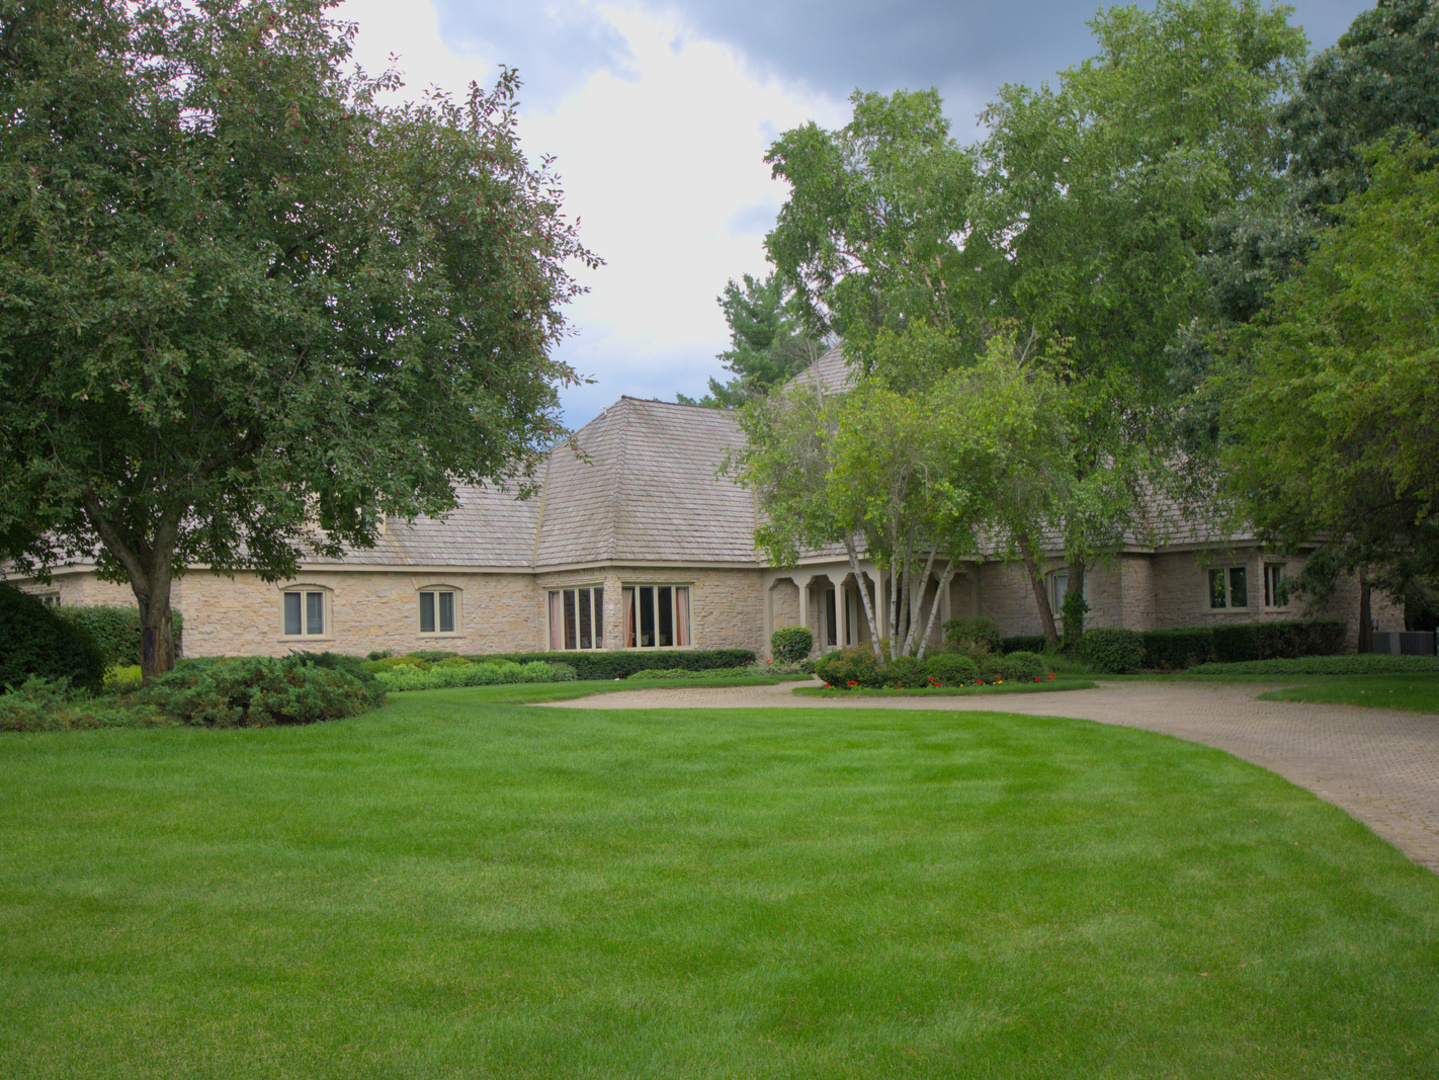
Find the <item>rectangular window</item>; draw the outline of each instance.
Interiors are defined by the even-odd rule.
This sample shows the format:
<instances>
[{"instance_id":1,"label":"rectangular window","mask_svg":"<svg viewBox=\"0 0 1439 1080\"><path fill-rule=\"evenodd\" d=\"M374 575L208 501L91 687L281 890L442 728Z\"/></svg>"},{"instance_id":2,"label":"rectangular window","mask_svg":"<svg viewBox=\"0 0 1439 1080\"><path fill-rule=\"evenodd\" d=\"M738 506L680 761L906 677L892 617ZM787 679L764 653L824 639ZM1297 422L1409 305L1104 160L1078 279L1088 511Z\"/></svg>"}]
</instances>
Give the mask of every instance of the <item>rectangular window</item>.
<instances>
[{"instance_id":1,"label":"rectangular window","mask_svg":"<svg viewBox=\"0 0 1439 1080\"><path fill-rule=\"evenodd\" d=\"M690 623L690 591L689 586L646 585L625 587L623 591L623 619L625 648L639 648L685 647L691 644Z\"/></svg>"},{"instance_id":2,"label":"rectangular window","mask_svg":"<svg viewBox=\"0 0 1439 1080\"><path fill-rule=\"evenodd\" d=\"M321 590L296 590L284 593L282 597L283 630L284 636L327 636L326 594Z\"/></svg>"},{"instance_id":3,"label":"rectangular window","mask_svg":"<svg viewBox=\"0 0 1439 1080\"><path fill-rule=\"evenodd\" d=\"M549 592L550 646L552 650L581 650L602 649L604 645L604 591L602 587L583 587Z\"/></svg>"},{"instance_id":4,"label":"rectangular window","mask_svg":"<svg viewBox=\"0 0 1439 1080\"><path fill-rule=\"evenodd\" d=\"M1283 585L1284 577L1284 564L1266 564L1264 568L1264 607L1281 607L1287 605L1287 598L1284 593Z\"/></svg>"},{"instance_id":5,"label":"rectangular window","mask_svg":"<svg viewBox=\"0 0 1439 1080\"><path fill-rule=\"evenodd\" d=\"M1247 585L1247 572L1244 566L1208 570L1209 588L1209 604L1212 609L1237 608L1248 608Z\"/></svg>"},{"instance_id":6,"label":"rectangular window","mask_svg":"<svg viewBox=\"0 0 1439 1080\"><path fill-rule=\"evenodd\" d=\"M420 630L421 634L442 633L453 633L456 629L456 593L452 590L437 590L422 591L419 595Z\"/></svg>"}]
</instances>

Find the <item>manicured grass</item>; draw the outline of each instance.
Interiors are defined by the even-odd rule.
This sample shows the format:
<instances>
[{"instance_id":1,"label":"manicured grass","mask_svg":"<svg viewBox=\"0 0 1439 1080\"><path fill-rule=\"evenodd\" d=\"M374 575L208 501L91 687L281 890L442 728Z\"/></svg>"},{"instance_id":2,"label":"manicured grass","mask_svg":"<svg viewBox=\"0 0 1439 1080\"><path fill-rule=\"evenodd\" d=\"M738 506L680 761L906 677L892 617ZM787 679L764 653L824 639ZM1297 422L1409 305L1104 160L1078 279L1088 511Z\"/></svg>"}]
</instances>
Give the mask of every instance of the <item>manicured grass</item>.
<instances>
[{"instance_id":1,"label":"manicured grass","mask_svg":"<svg viewBox=\"0 0 1439 1080\"><path fill-rule=\"evenodd\" d=\"M800 709L668 712L547 710L504 704L592 690L572 683L404 693L370 716L306 728L113 730L5 736L0 751L0 1077L60 1077L788 1077L1410 1077L1439 1075L1434 967L1439 944L1439 883L1340 812L1261 770L1204 747L1125 728L990 713Z\"/></svg>"},{"instance_id":2,"label":"manicured grass","mask_svg":"<svg viewBox=\"0 0 1439 1080\"><path fill-rule=\"evenodd\" d=\"M795 695L825 699L839 699L865 697L939 697L1037 693L1094 688L1097 684L1093 681L1068 677L1058 677L1051 681L1027 682L1012 681L1004 683L953 687L927 687L910 689L864 688L843 689L814 686L798 687L792 691Z\"/></svg>"},{"instance_id":3,"label":"manicured grass","mask_svg":"<svg viewBox=\"0 0 1439 1080\"><path fill-rule=\"evenodd\" d=\"M1299 701L1385 708L1415 712L1439 714L1439 673L1405 675L1369 676L1333 676L1320 679L1304 678L1305 685L1273 691L1260 695L1262 700Z\"/></svg>"}]
</instances>

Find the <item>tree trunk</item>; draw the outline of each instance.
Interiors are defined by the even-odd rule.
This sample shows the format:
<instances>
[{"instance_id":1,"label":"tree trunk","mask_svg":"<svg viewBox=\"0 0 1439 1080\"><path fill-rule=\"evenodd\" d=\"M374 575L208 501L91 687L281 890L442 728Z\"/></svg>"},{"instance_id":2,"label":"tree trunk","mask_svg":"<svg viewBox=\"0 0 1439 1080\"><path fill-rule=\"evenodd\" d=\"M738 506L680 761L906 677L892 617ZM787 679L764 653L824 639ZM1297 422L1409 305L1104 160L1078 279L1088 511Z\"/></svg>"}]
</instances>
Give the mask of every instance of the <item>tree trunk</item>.
<instances>
[{"instance_id":1,"label":"tree trunk","mask_svg":"<svg viewBox=\"0 0 1439 1080\"><path fill-rule=\"evenodd\" d=\"M141 666L143 679L147 683L157 676L173 669L175 665L169 583L167 580L162 594L158 589L143 595L139 584L131 583L139 604L141 616Z\"/></svg>"},{"instance_id":2,"label":"tree trunk","mask_svg":"<svg viewBox=\"0 0 1439 1080\"><path fill-rule=\"evenodd\" d=\"M1370 588L1366 575L1361 573L1359 577L1360 592L1359 611L1359 628L1357 651L1361 654L1371 653L1373 649L1373 633Z\"/></svg>"},{"instance_id":3,"label":"tree trunk","mask_svg":"<svg viewBox=\"0 0 1439 1080\"><path fill-rule=\"evenodd\" d=\"M926 626L921 637L915 654L918 659L923 659L928 641L941 605L941 597L948 589L957 568L952 563L941 577L930 611Z\"/></svg>"},{"instance_id":4,"label":"tree trunk","mask_svg":"<svg viewBox=\"0 0 1439 1080\"><path fill-rule=\"evenodd\" d=\"M855 546L852 539L847 537L844 542L851 569L854 576L871 636L871 646L877 658L882 658L878 630L874 608L864 577L860 570Z\"/></svg>"},{"instance_id":5,"label":"tree trunk","mask_svg":"<svg viewBox=\"0 0 1439 1080\"><path fill-rule=\"evenodd\" d=\"M1069 564L1069 579L1066 591L1066 606L1070 596L1079 596L1082 601L1085 581L1086 565L1084 559L1076 559ZM1082 636L1084 619L1082 614L1076 626L1072 627L1065 621L1066 617L1062 610L1061 615L1065 648L1070 649L1077 647ZM1071 634L1077 639L1073 643L1069 639ZM1084 612L1088 611L1087 602L1084 606Z\"/></svg>"},{"instance_id":6,"label":"tree trunk","mask_svg":"<svg viewBox=\"0 0 1439 1080\"><path fill-rule=\"evenodd\" d=\"M1044 576L1038 560L1038 554L1032 541L1027 535L1021 535L1016 537L1035 598L1042 630L1047 642L1051 645L1058 646L1059 637L1055 627L1053 614L1045 586Z\"/></svg>"}]
</instances>

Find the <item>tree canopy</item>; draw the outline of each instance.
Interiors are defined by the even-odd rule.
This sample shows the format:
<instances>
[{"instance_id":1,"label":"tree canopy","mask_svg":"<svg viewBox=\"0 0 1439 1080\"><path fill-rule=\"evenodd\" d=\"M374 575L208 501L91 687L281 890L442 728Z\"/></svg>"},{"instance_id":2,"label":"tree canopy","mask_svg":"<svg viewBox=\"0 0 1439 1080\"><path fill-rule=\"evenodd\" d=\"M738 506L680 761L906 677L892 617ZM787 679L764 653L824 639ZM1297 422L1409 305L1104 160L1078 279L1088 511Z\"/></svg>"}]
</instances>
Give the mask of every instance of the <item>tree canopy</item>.
<instances>
[{"instance_id":1,"label":"tree canopy","mask_svg":"<svg viewBox=\"0 0 1439 1080\"><path fill-rule=\"evenodd\" d=\"M97 556L102 573L130 583L142 610L147 674L170 666L169 583L192 562L279 579L293 574L305 549L328 553L370 544L383 516L441 515L454 506L456 482L523 483L526 467L558 434L556 386L574 374L550 354L565 325L560 307L578 291L566 268L572 260L595 263L560 210L561 190L547 160L531 166L515 136L515 73L460 103L436 94L417 104L383 108L376 95L399 85L397 76L346 73L353 28L327 18L321 0L75 0L70 3L0 6L0 460L0 541L22 571L40 572L60 558Z\"/></svg>"},{"instance_id":2,"label":"tree canopy","mask_svg":"<svg viewBox=\"0 0 1439 1080\"><path fill-rule=\"evenodd\" d=\"M719 301L730 329L731 347L717 357L734 377L722 384L711 376L707 396L697 401L679 393L677 400L683 404L695 404L719 408L734 408L781 385L815 360L822 351L820 343L804 331L788 308L788 298L779 276L772 273L761 281L746 273L742 285L730 279Z\"/></svg>"},{"instance_id":3,"label":"tree canopy","mask_svg":"<svg viewBox=\"0 0 1439 1080\"><path fill-rule=\"evenodd\" d=\"M1233 332L1236 362L1217 386L1232 439L1225 462L1242 512L1266 540L1287 551L1318 539L1326 541L1325 568L1361 571L1396 596L1439 569L1439 354L1434 315L1439 309L1439 179L1431 149L1415 143L1399 151L1382 142L1371 147L1366 162L1367 186L1339 204L1337 221L1319 237L1317 250L1298 274L1275 289L1272 305L1251 324Z\"/></svg>"}]
</instances>

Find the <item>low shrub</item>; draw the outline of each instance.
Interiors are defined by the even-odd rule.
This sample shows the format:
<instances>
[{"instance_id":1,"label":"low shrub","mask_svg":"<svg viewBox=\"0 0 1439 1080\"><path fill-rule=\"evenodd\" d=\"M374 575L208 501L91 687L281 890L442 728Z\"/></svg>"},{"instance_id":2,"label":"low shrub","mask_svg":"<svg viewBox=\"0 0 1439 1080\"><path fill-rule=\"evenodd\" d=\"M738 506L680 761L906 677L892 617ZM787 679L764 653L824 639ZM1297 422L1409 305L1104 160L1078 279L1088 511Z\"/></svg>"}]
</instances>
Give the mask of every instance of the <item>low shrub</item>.
<instances>
[{"instance_id":1,"label":"low shrub","mask_svg":"<svg viewBox=\"0 0 1439 1080\"><path fill-rule=\"evenodd\" d=\"M710 669L698 672L684 669L647 669L636 672L628 676L628 680L642 680L646 679L676 681L691 679L722 677L744 677L756 675L754 667L746 666L721 669Z\"/></svg>"},{"instance_id":2,"label":"low shrub","mask_svg":"<svg viewBox=\"0 0 1439 1080\"><path fill-rule=\"evenodd\" d=\"M67 679L71 688L91 693L101 690L106 665L102 651L88 631L59 617L54 608L12 586L0 584L0 693L7 687L18 686L35 675L45 679Z\"/></svg>"},{"instance_id":3,"label":"low shrub","mask_svg":"<svg viewBox=\"0 0 1439 1080\"><path fill-rule=\"evenodd\" d=\"M882 678L884 686L903 689L917 688L926 685L927 675L923 661L911 656L901 656L891 660L883 669Z\"/></svg>"},{"instance_id":4,"label":"low shrub","mask_svg":"<svg viewBox=\"0 0 1439 1080\"><path fill-rule=\"evenodd\" d=\"M575 681L576 677L576 671L573 665L562 662L547 662L551 675L550 681L558 682Z\"/></svg>"},{"instance_id":5,"label":"low shrub","mask_svg":"<svg viewBox=\"0 0 1439 1080\"><path fill-rule=\"evenodd\" d=\"M925 657L924 672L927 681L931 679L943 686L960 686L972 683L979 678L980 668L973 658L961 653L943 653Z\"/></svg>"},{"instance_id":6,"label":"low shrub","mask_svg":"<svg viewBox=\"0 0 1439 1080\"><path fill-rule=\"evenodd\" d=\"M1083 658L1093 668L1104 673L1121 674L1137 671L1141 666L1144 655L1143 640L1140 632L1116 628L1100 628L1086 631L1082 639L1081 650Z\"/></svg>"},{"instance_id":7,"label":"low shrub","mask_svg":"<svg viewBox=\"0 0 1439 1080\"><path fill-rule=\"evenodd\" d=\"M829 653L816 662L816 675L828 685L837 688L846 688L851 686L876 687L883 685L883 669L871 646L865 643Z\"/></svg>"},{"instance_id":8,"label":"low shrub","mask_svg":"<svg viewBox=\"0 0 1439 1080\"><path fill-rule=\"evenodd\" d=\"M1003 659L1007 672L1004 678L1019 681L1032 681L1037 678L1042 678L1050 672L1043 658L1031 651L1014 651L1005 655Z\"/></svg>"},{"instance_id":9,"label":"low shrub","mask_svg":"<svg viewBox=\"0 0 1439 1080\"><path fill-rule=\"evenodd\" d=\"M45 678L33 676L10 692L0 696L0 732L31 732L77 730L105 727L149 727L173 724L174 720L140 694L98 697L72 687L67 678Z\"/></svg>"},{"instance_id":10,"label":"low shrub","mask_svg":"<svg viewBox=\"0 0 1439 1080\"><path fill-rule=\"evenodd\" d=\"M787 664L798 663L808 657L813 647L813 634L808 627L798 625L776 629L770 637L771 653L775 661Z\"/></svg>"},{"instance_id":11,"label":"low shrub","mask_svg":"<svg viewBox=\"0 0 1439 1080\"><path fill-rule=\"evenodd\" d=\"M1258 624L1259 659L1331 656L1343 652L1347 643L1347 624L1342 620L1293 620Z\"/></svg>"},{"instance_id":12,"label":"low shrub","mask_svg":"<svg viewBox=\"0 0 1439 1080\"><path fill-rule=\"evenodd\" d=\"M281 658L261 657L188 661L158 678L146 694L151 701L183 722L191 725L221 727L304 724L344 718L368 711L382 696L383 690L375 691L355 673L358 668L342 663L352 658L338 657L321 663L315 655L293 655Z\"/></svg>"},{"instance_id":13,"label":"low shrub","mask_svg":"<svg viewBox=\"0 0 1439 1080\"><path fill-rule=\"evenodd\" d=\"M618 651L600 650L560 651L473 655L466 658L474 662L492 662L507 660L523 663L542 661L549 663L560 662L570 665L580 680L607 680L622 679L639 670L677 668L695 671L751 665L756 661L754 651L744 649L718 649L714 650L628 650Z\"/></svg>"},{"instance_id":14,"label":"low shrub","mask_svg":"<svg viewBox=\"0 0 1439 1080\"><path fill-rule=\"evenodd\" d=\"M557 675L556 666L543 661L533 661L523 664L508 660L489 661L477 663L462 659L455 662L448 658L423 668L412 665L398 665L376 672L374 677L388 690L399 692L417 690L523 683L541 683L573 680L573 672Z\"/></svg>"}]
</instances>

